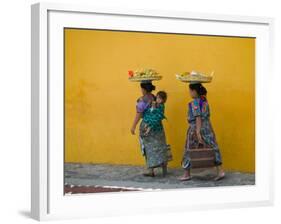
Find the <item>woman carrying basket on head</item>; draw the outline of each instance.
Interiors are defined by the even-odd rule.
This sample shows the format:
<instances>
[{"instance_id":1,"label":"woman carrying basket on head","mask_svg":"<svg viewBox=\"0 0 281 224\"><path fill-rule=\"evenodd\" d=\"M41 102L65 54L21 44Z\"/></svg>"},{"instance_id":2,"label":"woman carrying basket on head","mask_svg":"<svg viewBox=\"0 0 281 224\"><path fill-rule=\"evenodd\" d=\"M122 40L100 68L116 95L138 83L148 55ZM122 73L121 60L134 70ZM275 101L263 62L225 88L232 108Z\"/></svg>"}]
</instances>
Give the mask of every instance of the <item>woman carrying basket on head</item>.
<instances>
[{"instance_id":1,"label":"woman carrying basket on head","mask_svg":"<svg viewBox=\"0 0 281 224\"><path fill-rule=\"evenodd\" d=\"M142 95L137 101L135 118L131 129L131 133L135 134L136 127L141 119L139 130L139 137L142 153L145 158L147 170L143 175L153 177L155 177L154 168L161 167L163 176L166 176L167 172L168 154L168 147L166 143L166 139L164 129L161 121L165 118L164 113L164 104L167 98L166 93L162 91L158 92L156 98L152 93L155 89L155 87L151 81L161 79L161 77L153 70L145 70L141 72L131 72L132 76L128 79L131 81L137 81L141 82L140 84ZM154 102L156 105L152 106Z\"/></svg>"},{"instance_id":2,"label":"woman carrying basket on head","mask_svg":"<svg viewBox=\"0 0 281 224\"><path fill-rule=\"evenodd\" d=\"M195 72L191 72L185 77L181 76L177 76L178 79L185 82L189 82L189 91L190 95L193 99L188 105L188 119L189 127L187 131L186 141L184 150L184 154L182 160L182 166L185 171L184 172L183 176L178 179L184 181L190 180L191 176L190 172L191 168L190 149L196 148L201 144L209 147L214 150L215 158L215 165L217 169L217 175L215 180L219 180L224 178L225 174L221 166L222 162L221 156L218 145L216 139L215 134L210 121L210 110L208 102L206 97L207 93L206 88L202 84L202 82L210 82L212 78Z\"/></svg>"}]
</instances>

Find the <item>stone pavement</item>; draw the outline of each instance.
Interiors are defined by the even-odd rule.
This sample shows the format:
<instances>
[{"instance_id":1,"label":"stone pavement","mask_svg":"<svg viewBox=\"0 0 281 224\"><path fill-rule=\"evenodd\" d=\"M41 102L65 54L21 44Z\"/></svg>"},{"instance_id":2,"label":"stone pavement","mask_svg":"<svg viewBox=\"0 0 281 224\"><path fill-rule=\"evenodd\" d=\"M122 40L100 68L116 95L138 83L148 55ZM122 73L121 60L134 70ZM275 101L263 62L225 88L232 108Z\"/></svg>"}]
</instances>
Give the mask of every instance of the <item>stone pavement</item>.
<instances>
[{"instance_id":1,"label":"stone pavement","mask_svg":"<svg viewBox=\"0 0 281 224\"><path fill-rule=\"evenodd\" d=\"M184 182L178 181L177 178L183 173L183 169L176 169L168 168L168 174L164 179L161 175L161 169L156 169L156 177L146 177L142 175L145 167L138 166L116 165L93 164L65 163L65 185L76 186L96 186L117 187L140 190L163 189L188 188L199 187L231 186L242 185L255 185L255 174L251 173L231 172L226 172L226 177L222 180L218 181L214 181L215 173L215 168L203 169L194 169L192 172L192 180Z\"/></svg>"}]
</instances>

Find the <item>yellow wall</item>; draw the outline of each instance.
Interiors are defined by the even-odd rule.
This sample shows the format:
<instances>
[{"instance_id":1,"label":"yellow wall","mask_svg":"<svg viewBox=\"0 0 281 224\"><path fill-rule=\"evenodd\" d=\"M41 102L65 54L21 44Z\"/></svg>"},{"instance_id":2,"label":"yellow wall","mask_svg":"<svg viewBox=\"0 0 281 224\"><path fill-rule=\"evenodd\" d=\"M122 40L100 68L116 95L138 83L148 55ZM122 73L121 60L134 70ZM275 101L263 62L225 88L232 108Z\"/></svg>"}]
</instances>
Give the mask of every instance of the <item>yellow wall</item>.
<instances>
[{"instance_id":1,"label":"yellow wall","mask_svg":"<svg viewBox=\"0 0 281 224\"><path fill-rule=\"evenodd\" d=\"M171 145L174 159L170 164L171 167L180 167L187 127L186 117L187 109L187 104L190 100L187 84L181 83L175 79L175 73L193 70L209 73L213 70L215 71L213 82L205 85L208 90L208 98L211 108L211 118L222 154L225 169L251 172L255 171L255 118L255 92L254 88L255 60L255 39L249 38L239 38L145 33L66 29L65 36L65 162L126 164L144 165L144 160L140 152L138 137L130 135L130 129L135 113L135 106L136 100L141 94L139 83L132 83L128 81L127 71L131 69L144 68L155 68L164 78L160 81L155 83L158 90L164 90L168 92L168 100L166 104L166 115L168 119L164 124L168 141Z\"/></svg>"}]
</instances>

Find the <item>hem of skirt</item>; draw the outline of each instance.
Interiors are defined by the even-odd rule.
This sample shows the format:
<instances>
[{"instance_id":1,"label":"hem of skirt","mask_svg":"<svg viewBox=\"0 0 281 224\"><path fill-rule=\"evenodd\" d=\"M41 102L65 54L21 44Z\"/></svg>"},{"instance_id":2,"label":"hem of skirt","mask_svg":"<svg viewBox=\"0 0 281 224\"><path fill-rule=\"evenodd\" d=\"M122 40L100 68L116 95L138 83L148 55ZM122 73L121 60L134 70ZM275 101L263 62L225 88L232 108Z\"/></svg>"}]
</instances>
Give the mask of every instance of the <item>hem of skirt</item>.
<instances>
[{"instance_id":1,"label":"hem of skirt","mask_svg":"<svg viewBox=\"0 0 281 224\"><path fill-rule=\"evenodd\" d=\"M163 164L167 164L168 162L169 161L165 161L159 164L160 165L151 166L147 166L147 168L155 168L162 167Z\"/></svg>"},{"instance_id":2,"label":"hem of skirt","mask_svg":"<svg viewBox=\"0 0 281 224\"><path fill-rule=\"evenodd\" d=\"M190 170L191 168L191 166L187 167L181 167L185 170Z\"/></svg>"},{"instance_id":3,"label":"hem of skirt","mask_svg":"<svg viewBox=\"0 0 281 224\"><path fill-rule=\"evenodd\" d=\"M188 170L191 169L191 164L188 165L190 166L184 167L184 165L181 165L184 170Z\"/></svg>"},{"instance_id":4,"label":"hem of skirt","mask_svg":"<svg viewBox=\"0 0 281 224\"><path fill-rule=\"evenodd\" d=\"M215 162L215 166L221 166L222 164L222 162Z\"/></svg>"}]
</instances>

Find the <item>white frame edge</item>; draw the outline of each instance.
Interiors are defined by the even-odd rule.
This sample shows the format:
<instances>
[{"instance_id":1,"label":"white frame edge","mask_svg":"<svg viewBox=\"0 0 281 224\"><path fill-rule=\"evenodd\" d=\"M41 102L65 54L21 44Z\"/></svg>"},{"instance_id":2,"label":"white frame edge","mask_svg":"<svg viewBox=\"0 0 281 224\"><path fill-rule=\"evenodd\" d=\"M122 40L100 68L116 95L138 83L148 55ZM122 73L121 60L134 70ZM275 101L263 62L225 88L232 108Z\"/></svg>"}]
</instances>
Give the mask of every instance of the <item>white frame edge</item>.
<instances>
[{"instance_id":1,"label":"white frame edge","mask_svg":"<svg viewBox=\"0 0 281 224\"><path fill-rule=\"evenodd\" d=\"M31 12L31 164L31 217L37 220L41 220L48 212L47 204L48 196L48 174L47 163L48 159L47 140L47 120L47 98L48 94L47 87L47 16L47 8L38 3L31 6Z\"/></svg>"},{"instance_id":2,"label":"white frame edge","mask_svg":"<svg viewBox=\"0 0 281 224\"><path fill-rule=\"evenodd\" d=\"M144 10L98 8L91 6L68 5L53 3L36 3L31 6L31 89L31 153L31 217L37 220L44 220L48 219L49 210L48 205L48 184L49 180L48 173L48 88L48 19L47 15L49 10L60 11L67 11L89 13L112 14L140 16L175 18L183 18L187 19L221 21L240 23L250 23L267 24L270 29L270 57L270 68L273 73L273 49L274 41L273 37L274 27L274 19L267 17L259 17L228 15L221 15L215 14L174 11ZM263 205L272 205L274 197L273 180L273 165L272 163L270 182L270 201L267 202L251 203L248 204ZM273 153L273 149L269 152ZM231 207L238 207L234 205Z\"/></svg>"}]
</instances>

